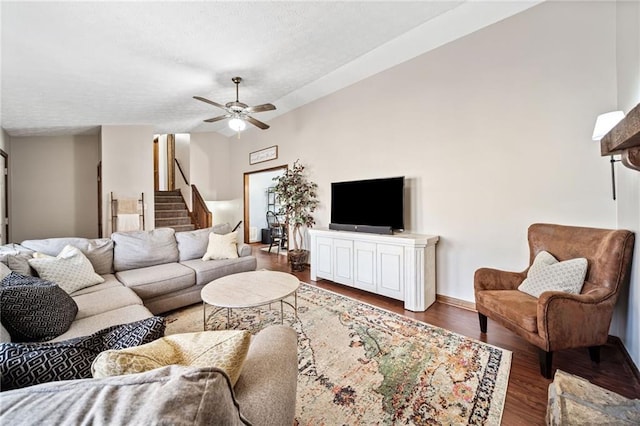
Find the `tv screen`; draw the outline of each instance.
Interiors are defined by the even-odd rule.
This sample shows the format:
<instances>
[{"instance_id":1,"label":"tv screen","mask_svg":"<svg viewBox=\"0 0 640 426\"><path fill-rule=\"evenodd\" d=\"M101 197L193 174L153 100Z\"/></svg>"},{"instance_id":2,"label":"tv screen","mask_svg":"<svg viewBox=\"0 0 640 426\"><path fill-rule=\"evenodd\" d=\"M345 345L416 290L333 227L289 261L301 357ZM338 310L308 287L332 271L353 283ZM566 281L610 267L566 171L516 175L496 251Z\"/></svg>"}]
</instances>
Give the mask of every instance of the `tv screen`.
<instances>
[{"instance_id":1,"label":"tv screen","mask_svg":"<svg viewBox=\"0 0 640 426\"><path fill-rule=\"evenodd\" d=\"M387 178L331 183L331 224L349 225L388 226L396 230L404 229L403 217L404 207L404 177Z\"/></svg>"}]
</instances>

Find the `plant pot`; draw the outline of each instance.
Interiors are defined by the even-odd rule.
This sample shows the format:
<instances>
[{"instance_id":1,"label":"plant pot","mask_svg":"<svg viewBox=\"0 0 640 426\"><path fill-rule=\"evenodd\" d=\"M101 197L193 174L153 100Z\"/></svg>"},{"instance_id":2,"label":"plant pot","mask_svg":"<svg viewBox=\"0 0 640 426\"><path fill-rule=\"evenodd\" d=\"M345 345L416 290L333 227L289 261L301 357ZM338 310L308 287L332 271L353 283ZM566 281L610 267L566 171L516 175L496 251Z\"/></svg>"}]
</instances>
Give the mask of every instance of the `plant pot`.
<instances>
[{"instance_id":1,"label":"plant pot","mask_svg":"<svg viewBox=\"0 0 640 426\"><path fill-rule=\"evenodd\" d=\"M304 271L306 266L309 252L308 250L292 250L288 252L288 259L291 266L291 272L299 272Z\"/></svg>"}]
</instances>

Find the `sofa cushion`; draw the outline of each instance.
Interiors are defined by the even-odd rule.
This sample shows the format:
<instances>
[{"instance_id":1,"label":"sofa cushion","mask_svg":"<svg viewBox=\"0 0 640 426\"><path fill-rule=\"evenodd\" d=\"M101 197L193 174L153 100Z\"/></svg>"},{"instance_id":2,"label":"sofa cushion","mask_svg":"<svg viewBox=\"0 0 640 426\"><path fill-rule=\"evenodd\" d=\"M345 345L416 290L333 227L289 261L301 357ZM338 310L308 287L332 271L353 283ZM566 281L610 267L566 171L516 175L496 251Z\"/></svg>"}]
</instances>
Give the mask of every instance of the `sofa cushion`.
<instances>
[{"instance_id":1,"label":"sofa cushion","mask_svg":"<svg viewBox=\"0 0 640 426\"><path fill-rule=\"evenodd\" d=\"M583 286L587 270L587 258L581 258L572 259L560 262L552 255L545 251L541 251L536 256L533 263L529 269L526 278L517 289L534 297L539 297L543 292L550 291L560 291L575 294L579 294Z\"/></svg>"},{"instance_id":2,"label":"sofa cushion","mask_svg":"<svg viewBox=\"0 0 640 426\"><path fill-rule=\"evenodd\" d=\"M70 294L73 298L79 295L102 291L108 288L117 287L125 287L120 281L118 281L114 274L105 274L101 276L105 282L98 284L78 290Z\"/></svg>"},{"instance_id":3,"label":"sofa cushion","mask_svg":"<svg viewBox=\"0 0 640 426\"><path fill-rule=\"evenodd\" d=\"M8 266L11 270L19 273L23 275L35 275L35 271L29 266L28 261L34 252L18 244L12 243L11 243L0 246L0 262Z\"/></svg>"},{"instance_id":4,"label":"sofa cushion","mask_svg":"<svg viewBox=\"0 0 640 426\"><path fill-rule=\"evenodd\" d=\"M11 340L25 342L49 340L61 335L68 330L75 318L78 308L75 302L67 293L54 283L36 277L26 276L13 272L0 281L0 320L11 336Z\"/></svg>"},{"instance_id":5,"label":"sofa cushion","mask_svg":"<svg viewBox=\"0 0 640 426\"><path fill-rule=\"evenodd\" d=\"M123 307L131 305L143 305L142 300L138 297L134 291L122 285L121 286L106 288L100 291L76 295L74 294L73 299L76 303L78 307L78 311L76 316L76 320L92 316L117 309Z\"/></svg>"},{"instance_id":6,"label":"sofa cushion","mask_svg":"<svg viewBox=\"0 0 640 426\"><path fill-rule=\"evenodd\" d=\"M211 228L207 228L190 231L177 232L175 235L177 241L179 252L179 262L203 257L207 249L209 241L209 235L211 232L221 235L231 233L231 226L227 223L223 224L219 224Z\"/></svg>"},{"instance_id":7,"label":"sofa cushion","mask_svg":"<svg viewBox=\"0 0 640 426\"><path fill-rule=\"evenodd\" d=\"M4 263L0 262L0 279L4 279L7 276L12 273L11 269L6 265Z\"/></svg>"},{"instance_id":8,"label":"sofa cushion","mask_svg":"<svg viewBox=\"0 0 640 426\"><path fill-rule=\"evenodd\" d=\"M45 279L56 283L64 290L68 293L72 293L80 289L104 282L104 280L100 275L96 274L91 263L79 249L68 244L56 257L45 255L45 257L35 257L29 260L29 264L37 271L39 276Z\"/></svg>"},{"instance_id":9,"label":"sofa cushion","mask_svg":"<svg viewBox=\"0 0 640 426\"><path fill-rule=\"evenodd\" d=\"M32 240L26 240L22 242L22 246L31 250L52 256L56 256L68 245L78 248L87 258L91 263L96 273L101 275L113 272L113 241L107 238L93 239L74 237L66 238L51 238Z\"/></svg>"},{"instance_id":10,"label":"sofa cushion","mask_svg":"<svg viewBox=\"0 0 640 426\"><path fill-rule=\"evenodd\" d=\"M195 281L196 285L204 285L218 278L235 273L252 271L256 270L257 264L257 259L252 256L247 256L234 259L214 260L209 260L205 261L197 259L181 262L181 264L195 270Z\"/></svg>"},{"instance_id":11,"label":"sofa cushion","mask_svg":"<svg viewBox=\"0 0 640 426\"><path fill-rule=\"evenodd\" d=\"M170 425L237 425L248 424L241 415L228 379L222 371L214 368L195 368L170 366L140 374L66 382L48 383L28 388L15 390L0 394L0 403L3 408L0 418L0 423L9 425L58 424Z\"/></svg>"},{"instance_id":12,"label":"sofa cushion","mask_svg":"<svg viewBox=\"0 0 640 426\"><path fill-rule=\"evenodd\" d=\"M136 304L123 307L87 317L75 320L69 330L49 342L58 342L78 337L86 336L101 330L105 328L131 322L143 320L153 316L149 310L145 306Z\"/></svg>"},{"instance_id":13,"label":"sofa cushion","mask_svg":"<svg viewBox=\"0 0 640 426\"><path fill-rule=\"evenodd\" d=\"M149 267L131 270L121 271L116 273L117 279L125 285L135 291L143 300L174 291L193 286L195 282L195 274L193 270L177 263L167 263Z\"/></svg>"},{"instance_id":14,"label":"sofa cushion","mask_svg":"<svg viewBox=\"0 0 640 426\"><path fill-rule=\"evenodd\" d=\"M91 378L91 363L100 352L110 349L121 349L150 342L164 335L165 324L163 317L152 317L141 321L109 327L90 335L60 342L32 343L0 343L0 361L1 387L3 391L52 381Z\"/></svg>"},{"instance_id":15,"label":"sofa cushion","mask_svg":"<svg viewBox=\"0 0 640 426\"><path fill-rule=\"evenodd\" d=\"M114 242L114 268L116 272L142 268L166 263L177 262L179 258L175 232L172 228L160 228L149 231L115 232L110 236Z\"/></svg>"},{"instance_id":16,"label":"sofa cushion","mask_svg":"<svg viewBox=\"0 0 640 426\"><path fill-rule=\"evenodd\" d=\"M5 254L3 263L6 263L9 269L22 275L34 276L36 273L29 263L29 259L32 259L33 257L31 253L17 253L13 254Z\"/></svg>"},{"instance_id":17,"label":"sofa cushion","mask_svg":"<svg viewBox=\"0 0 640 426\"><path fill-rule=\"evenodd\" d=\"M238 257L237 246L237 235L235 232L222 235L213 233L210 233L208 238L209 240L206 252L201 259L204 260L233 259Z\"/></svg>"},{"instance_id":18,"label":"sofa cushion","mask_svg":"<svg viewBox=\"0 0 640 426\"><path fill-rule=\"evenodd\" d=\"M147 344L131 348L119 350L107 350L98 355L92 365L92 376L98 378L119 375L139 373L172 364L196 367L216 367L222 369L229 377L233 386L237 382L250 345L251 333L246 330L221 330L179 334L168 336Z\"/></svg>"}]
</instances>

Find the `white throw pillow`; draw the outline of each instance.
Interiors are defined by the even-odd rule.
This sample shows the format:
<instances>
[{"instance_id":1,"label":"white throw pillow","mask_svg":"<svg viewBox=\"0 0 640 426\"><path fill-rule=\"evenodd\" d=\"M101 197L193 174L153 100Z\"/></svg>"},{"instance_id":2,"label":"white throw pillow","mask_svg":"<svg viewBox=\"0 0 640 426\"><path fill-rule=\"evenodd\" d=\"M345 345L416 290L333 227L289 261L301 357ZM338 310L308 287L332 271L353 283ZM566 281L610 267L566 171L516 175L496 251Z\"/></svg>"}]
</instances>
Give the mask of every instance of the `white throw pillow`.
<instances>
[{"instance_id":1,"label":"white throw pillow","mask_svg":"<svg viewBox=\"0 0 640 426\"><path fill-rule=\"evenodd\" d=\"M536 257L528 272L527 277L517 289L537 298L545 291L560 291L575 294L579 294L584 283L588 263L586 258L577 258L560 262L549 253L545 251L541 251Z\"/></svg>"},{"instance_id":2,"label":"white throw pillow","mask_svg":"<svg viewBox=\"0 0 640 426\"><path fill-rule=\"evenodd\" d=\"M225 259L238 258L236 237L236 233L234 232L222 235L211 232L209 235L209 241L206 252L202 258L204 261L212 259Z\"/></svg>"},{"instance_id":3,"label":"white throw pillow","mask_svg":"<svg viewBox=\"0 0 640 426\"><path fill-rule=\"evenodd\" d=\"M29 259L29 263L38 273L41 278L55 283L69 294L86 287L104 282L104 280L100 275L96 274L91 263L83 253L77 248L68 244L56 257L44 256L40 256Z\"/></svg>"}]
</instances>

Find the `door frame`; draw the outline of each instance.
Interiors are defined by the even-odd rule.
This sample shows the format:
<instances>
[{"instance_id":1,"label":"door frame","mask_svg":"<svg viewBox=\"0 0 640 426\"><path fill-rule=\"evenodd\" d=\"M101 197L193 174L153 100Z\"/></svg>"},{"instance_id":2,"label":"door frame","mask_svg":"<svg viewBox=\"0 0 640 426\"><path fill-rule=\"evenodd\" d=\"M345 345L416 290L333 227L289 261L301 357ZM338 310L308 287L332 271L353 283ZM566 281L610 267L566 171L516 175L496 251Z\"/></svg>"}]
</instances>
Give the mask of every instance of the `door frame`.
<instances>
[{"instance_id":1,"label":"door frame","mask_svg":"<svg viewBox=\"0 0 640 426\"><path fill-rule=\"evenodd\" d=\"M4 231L3 244L10 242L9 235L9 219L10 215L9 202L9 158L8 154L4 150L0 149L0 155L4 162L4 166L2 171L3 175L4 183L4 193L0 194L3 198L4 211L5 215L1 218Z\"/></svg>"},{"instance_id":2,"label":"door frame","mask_svg":"<svg viewBox=\"0 0 640 426\"><path fill-rule=\"evenodd\" d=\"M243 234L244 242L247 243L249 242L249 220L250 220L249 216L250 208L249 210L250 198L250 176L254 174L261 173L278 170L288 170L288 164L285 164L277 166L248 172L244 172L243 177Z\"/></svg>"}]
</instances>

